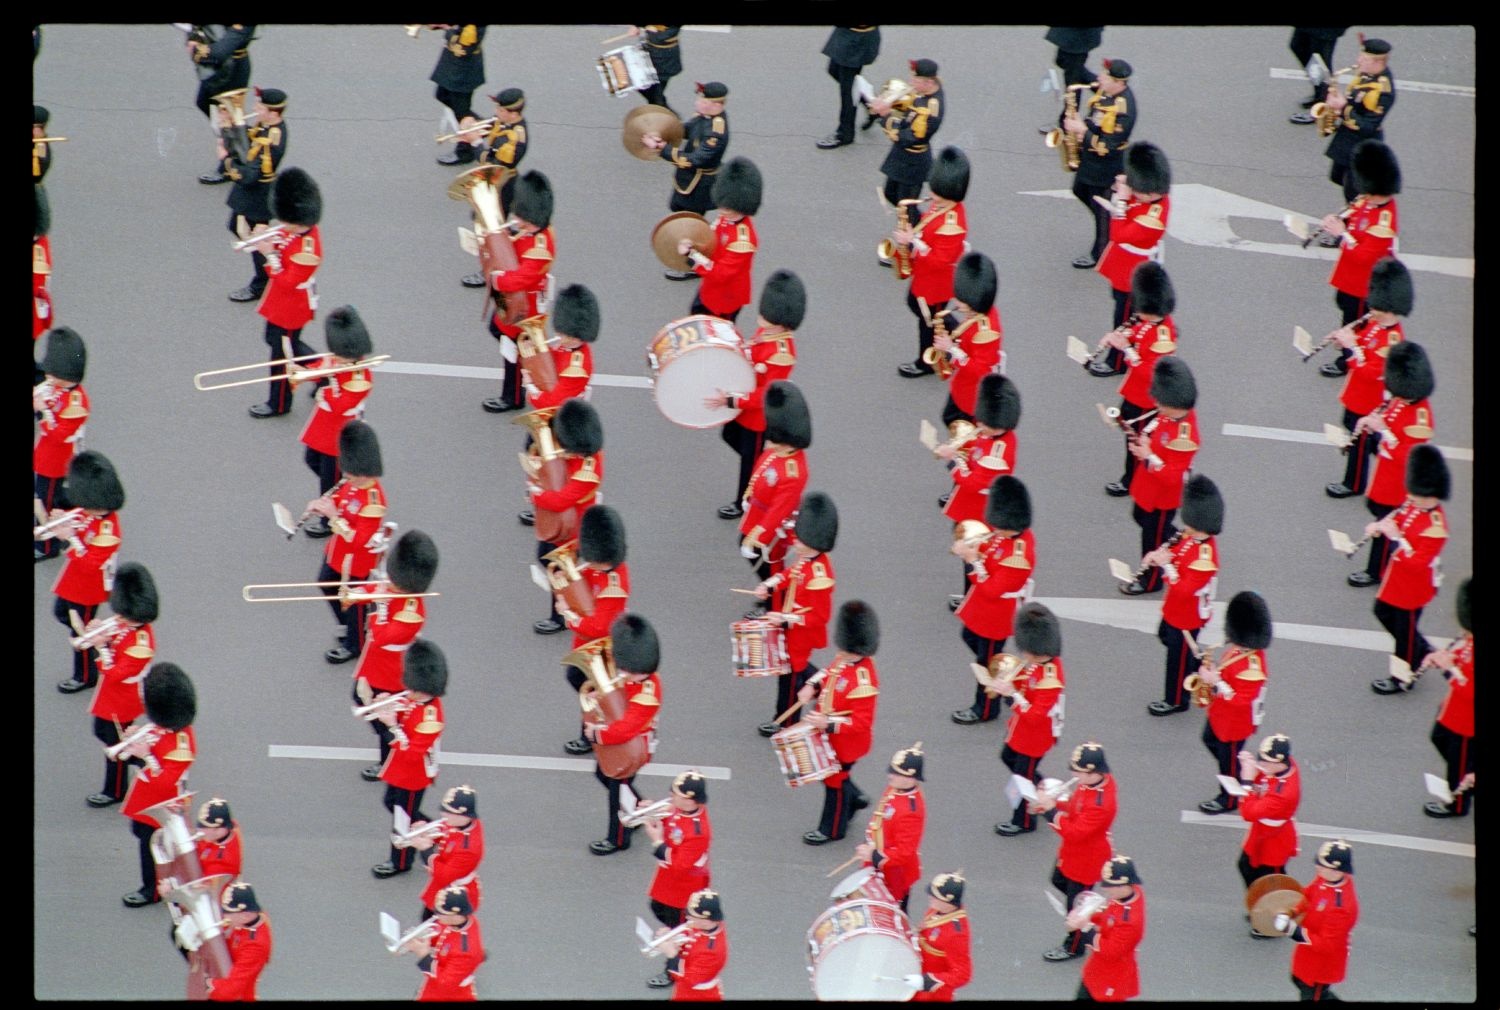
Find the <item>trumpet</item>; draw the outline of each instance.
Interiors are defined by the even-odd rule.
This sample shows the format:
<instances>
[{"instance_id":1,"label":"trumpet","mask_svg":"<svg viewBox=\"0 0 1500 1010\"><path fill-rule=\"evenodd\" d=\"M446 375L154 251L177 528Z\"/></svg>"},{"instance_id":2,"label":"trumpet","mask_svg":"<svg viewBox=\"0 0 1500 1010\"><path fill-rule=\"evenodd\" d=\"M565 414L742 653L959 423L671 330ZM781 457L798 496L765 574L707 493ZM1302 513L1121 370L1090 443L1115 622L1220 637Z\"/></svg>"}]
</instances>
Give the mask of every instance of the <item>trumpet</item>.
<instances>
[{"instance_id":1,"label":"trumpet","mask_svg":"<svg viewBox=\"0 0 1500 1010\"><path fill-rule=\"evenodd\" d=\"M663 956L664 952L660 949L666 944L687 934L692 928L689 923L685 922L668 932L647 942L641 949L641 953L649 957Z\"/></svg>"},{"instance_id":2,"label":"trumpet","mask_svg":"<svg viewBox=\"0 0 1500 1010\"><path fill-rule=\"evenodd\" d=\"M387 944L388 950L394 954L402 954L410 945L427 938L434 934L441 924L435 916L425 920L402 936L393 945Z\"/></svg>"},{"instance_id":3,"label":"trumpet","mask_svg":"<svg viewBox=\"0 0 1500 1010\"><path fill-rule=\"evenodd\" d=\"M355 717L365 721L373 721L381 714L391 709L399 712L408 710L417 704L411 699L410 691L401 691L363 706L352 706L352 712Z\"/></svg>"},{"instance_id":4,"label":"trumpet","mask_svg":"<svg viewBox=\"0 0 1500 1010\"><path fill-rule=\"evenodd\" d=\"M652 819L660 819L671 813L674 808L670 797L665 797L646 806L639 806L633 811L628 814L622 811L617 814L622 826L633 829Z\"/></svg>"},{"instance_id":5,"label":"trumpet","mask_svg":"<svg viewBox=\"0 0 1500 1010\"><path fill-rule=\"evenodd\" d=\"M431 837L435 840L443 836L448 831L448 823L441 819L428 822L420 829L404 834L392 833L394 847L403 848L411 847L415 841L426 838Z\"/></svg>"},{"instance_id":6,"label":"trumpet","mask_svg":"<svg viewBox=\"0 0 1500 1010\"><path fill-rule=\"evenodd\" d=\"M72 523L82 517L84 510L80 508L74 508L63 513L56 518L34 527L33 534L33 540L39 540L53 538L59 538L56 531L61 527Z\"/></svg>"},{"instance_id":7,"label":"trumpet","mask_svg":"<svg viewBox=\"0 0 1500 1010\"><path fill-rule=\"evenodd\" d=\"M279 240L285 233L286 225L278 224L238 242L233 243L232 251L245 251L268 240Z\"/></svg>"},{"instance_id":8,"label":"trumpet","mask_svg":"<svg viewBox=\"0 0 1500 1010\"><path fill-rule=\"evenodd\" d=\"M98 646L103 642L114 636L120 629L121 618L116 614L89 630L83 631L76 637L70 638L70 643L76 651Z\"/></svg>"},{"instance_id":9,"label":"trumpet","mask_svg":"<svg viewBox=\"0 0 1500 1010\"><path fill-rule=\"evenodd\" d=\"M148 722L115 744L105 748L105 754L109 760L118 761L122 753L138 744L143 742L147 743L148 749L158 741L166 730Z\"/></svg>"},{"instance_id":10,"label":"trumpet","mask_svg":"<svg viewBox=\"0 0 1500 1010\"><path fill-rule=\"evenodd\" d=\"M432 25L420 24L404 24L403 28L407 36L414 39L418 37L421 31L426 30L433 30Z\"/></svg>"},{"instance_id":11,"label":"trumpet","mask_svg":"<svg viewBox=\"0 0 1500 1010\"><path fill-rule=\"evenodd\" d=\"M891 107L892 112L905 112L910 111L917 96L913 87L906 81L899 78L893 78L886 81L881 90L874 98L873 102L886 104Z\"/></svg>"},{"instance_id":12,"label":"trumpet","mask_svg":"<svg viewBox=\"0 0 1500 1010\"><path fill-rule=\"evenodd\" d=\"M944 445L956 453L964 448L971 442L980 436L977 425L959 418L954 420L950 426L951 439ZM933 446L933 452L935 456L940 455L938 446Z\"/></svg>"},{"instance_id":13,"label":"trumpet","mask_svg":"<svg viewBox=\"0 0 1500 1010\"><path fill-rule=\"evenodd\" d=\"M467 128L462 128L456 132L440 135L435 138L435 143L442 143L479 130L488 129L495 125L498 117L492 117L488 119L476 122Z\"/></svg>"}]
</instances>

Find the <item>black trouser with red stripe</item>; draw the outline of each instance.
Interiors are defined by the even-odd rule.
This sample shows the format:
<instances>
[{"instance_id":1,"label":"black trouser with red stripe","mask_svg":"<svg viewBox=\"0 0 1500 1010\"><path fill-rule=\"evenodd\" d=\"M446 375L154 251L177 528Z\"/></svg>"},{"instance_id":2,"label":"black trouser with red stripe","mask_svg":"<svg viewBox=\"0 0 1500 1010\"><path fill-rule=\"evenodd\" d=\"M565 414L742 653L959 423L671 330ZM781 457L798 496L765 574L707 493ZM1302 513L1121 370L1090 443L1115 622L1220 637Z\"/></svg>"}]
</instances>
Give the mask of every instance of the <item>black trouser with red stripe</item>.
<instances>
[{"instance_id":1,"label":"black trouser with red stripe","mask_svg":"<svg viewBox=\"0 0 1500 1010\"><path fill-rule=\"evenodd\" d=\"M1133 518L1140 528L1141 557L1162 545L1177 532L1173 522L1177 509L1147 510L1135 503L1132 512ZM1151 566L1139 580L1147 591L1154 591L1161 586L1163 578L1162 569L1158 566Z\"/></svg>"},{"instance_id":2,"label":"black trouser with red stripe","mask_svg":"<svg viewBox=\"0 0 1500 1010\"><path fill-rule=\"evenodd\" d=\"M118 800L123 799L128 782L128 766L133 763L142 764L138 759L120 761L112 760L106 756L105 763L104 783L100 792ZM96 716L93 720L93 735L107 748L120 742L120 734L114 722Z\"/></svg>"},{"instance_id":3,"label":"black trouser with red stripe","mask_svg":"<svg viewBox=\"0 0 1500 1010\"><path fill-rule=\"evenodd\" d=\"M1389 538L1382 536L1372 536L1370 540L1369 555L1365 571L1374 579L1379 581L1394 549L1393 543ZM1366 508L1377 521L1395 511L1398 506L1378 503L1366 497Z\"/></svg>"},{"instance_id":4,"label":"black trouser with red stripe","mask_svg":"<svg viewBox=\"0 0 1500 1010\"><path fill-rule=\"evenodd\" d=\"M304 459L307 466L318 478L320 496L326 496L329 491L338 481L340 475L337 456L330 456L308 446L305 450Z\"/></svg>"},{"instance_id":5,"label":"black trouser with red stripe","mask_svg":"<svg viewBox=\"0 0 1500 1010\"><path fill-rule=\"evenodd\" d=\"M1004 649L1006 638L992 639L981 636L966 627L962 627L961 634L964 643L971 649L976 663L987 668L994 656L1000 654ZM981 722L997 719L1003 709L1003 696L991 695L982 684L976 683L975 696L971 709Z\"/></svg>"},{"instance_id":6,"label":"black trouser with red stripe","mask_svg":"<svg viewBox=\"0 0 1500 1010\"><path fill-rule=\"evenodd\" d=\"M1002 763L1013 773L1029 780L1035 784L1040 782L1042 777L1039 771L1040 758L1022 754L1006 744L1002 748L1000 756ZM1011 823L1024 831L1035 831L1037 816L1027 811L1027 802L1023 797L1013 812Z\"/></svg>"},{"instance_id":7,"label":"black trouser with red stripe","mask_svg":"<svg viewBox=\"0 0 1500 1010\"><path fill-rule=\"evenodd\" d=\"M252 259L254 270L252 280L248 286L258 296L263 293L268 283L266 267L267 259L263 253L257 250L252 252ZM243 216L231 209L226 228L237 238L241 237L237 227L239 219ZM262 224L269 225L269 219L261 219L244 216L247 234L257 226Z\"/></svg>"},{"instance_id":8,"label":"black trouser with red stripe","mask_svg":"<svg viewBox=\"0 0 1500 1010\"><path fill-rule=\"evenodd\" d=\"M514 337L507 336L500 328L492 314L489 323L489 331L493 338L501 344L503 373L501 391L501 396L513 404L523 407L527 404L522 387L522 372L517 362L505 358L503 352L504 341L508 339L514 341ZM500 296L502 304L504 296Z\"/></svg>"},{"instance_id":9,"label":"black trouser with red stripe","mask_svg":"<svg viewBox=\"0 0 1500 1010\"><path fill-rule=\"evenodd\" d=\"M70 635L76 634L70 614L77 614L80 625L85 626L96 616L98 604L84 605L57 596L54 607L54 615L57 621L67 628ZM93 687L98 681L97 653L91 648L74 650L72 680L82 683L87 687Z\"/></svg>"},{"instance_id":10,"label":"black trouser with red stripe","mask_svg":"<svg viewBox=\"0 0 1500 1010\"><path fill-rule=\"evenodd\" d=\"M383 768L389 755L393 736L392 729L377 719L371 719L368 723L377 737L379 752L379 764ZM370 703L360 697L357 687L358 681L354 681L354 688L350 691L354 706L363 706Z\"/></svg>"},{"instance_id":11,"label":"black trouser with red stripe","mask_svg":"<svg viewBox=\"0 0 1500 1010\"><path fill-rule=\"evenodd\" d=\"M604 838L622 849L630 847L631 829L624 827L619 818L621 785L633 786L635 775L625 779L612 779L605 775L596 763L595 778L606 787L608 798L608 827Z\"/></svg>"},{"instance_id":12,"label":"black trouser with red stripe","mask_svg":"<svg viewBox=\"0 0 1500 1010\"><path fill-rule=\"evenodd\" d=\"M287 413L291 407L293 391L290 383L285 380L286 365L280 363L287 357L296 357L313 354L314 350L301 339L302 328L287 330L268 321L265 326L264 339L270 349L270 381L266 406L276 415ZM289 345L290 351L283 345L284 341Z\"/></svg>"},{"instance_id":13,"label":"black trouser with red stripe","mask_svg":"<svg viewBox=\"0 0 1500 1010\"><path fill-rule=\"evenodd\" d=\"M138 843L138 853L141 876L141 893L156 901L160 900L157 890L156 871L156 864L150 848L150 838L158 828L154 824L139 821L132 818L130 822L130 829Z\"/></svg>"},{"instance_id":14,"label":"black trouser with red stripe","mask_svg":"<svg viewBox=\"0 0 1500 1010\"><path fill-rule=\"evenodd\" d=\"M1124 487L1129 488L1135 468L1139 461L1129 450L1130 440L1125 438L1125 459L1123 473L1120 482ZM1129 422L1145 413L1148 408L1140 407L1122 398L1120 406L1120 421Z\"/></svg>"},{"instance_id":15,"label":"black trouser with red stripe","mask_svg":"<svg viewBox=\"0 0 1500 1010\"><path fill-rule=\"evenodd\" d=\"M1381 435L1377 432L1367 431L1355 435L1354 440L1346 450L1346 466L1342 482L1344 486L1359 494L1363 494L1366 490L1371 469L1370 460L1378 449ZM1345 408L1342 420L1343 425L1352 434L1361 415Z\"/></svg>"},{"instance_id":16,"label":"black trouser with red stripe","mask_svg":"<svg viewBox=\"0 0 1500 1010\"><path fill-rule=\"evenodd\" d=\"M908 290L907 305L916 318L918 331L918 349L913 363L916 367L932 372L934 368L923 360L924 353L933 346L934 327L923 315L915 295ZM942 305L928 305L928 312L935 316L941 309Z\"/></svg>"},{"instance_id":17,"label":"black trouser with red stripe","mask_svg":"<svg viewBox=\"0 0 1500 1010\"><path fill-rule=\"evenodd\" d=\"M66 508L62 493L63 477L50 477L34 472L34 496L41 504L45 512L50 512L54 508ZM62 550L65 542L56 538L50 538L43 540L33 540L34 550L42 553L46 558L56 557Z\"/></svg>"},{"instance_id":18,"label":"black trouser with red stripe","mask_svg":"<svg viewBox=\"0 0 1500 1010\"><path fill-rule=\"evenodd\" d=\"M357 655L362 649L364 643L365 621L368 605L357 603L344 608L338 599L338 588L335 584L321 587L321 591L327 598L336 620L344 628L341 640L344 647ZM325 558L321 565L317 580L321 582L338 582L341 574L330 566ZM364 576L350 576L351 583L368 577L368 573Z\"/></svg>"},{"instance_id":19,"label":"black trouser with red stripe","mask_svg":"<svg viewBox=\"0 0 1500 1010\"><path fill-rule=\"evenodd\" d=\"M1435 722L1430 739L1446 763L1446 776L1449 789L1455 793L1453 802L1448 808L1457 815L1466 815L1473 795L1472 788L1463 792L1456 791L1463 777L1474 770L1474 739L1455 732L1439 722Z\"/></svg>"},{"instance_id":20,"label":"black trouser with red stripe","mask_svg":"<svg viewBox=\"0 0 1500 1010\"><path fill-rule=\"evenodd\" d=\"M1237 865L1240 874L1247 890L1255 880L1268 875L1285 873L1286 863L1279 866L1265 865L1255 865L1251 863L1249 853L1242 850Z\"/></svg>"},{"instance_id":21,"label":"black trouser with red stripe","mask_svg":"<svg viewBox=\"0 0 1500 1010\"><path fill-rule=\"evenodd\" d=\"M400 787L387 783L383 799L383 806L392 814L398 806L405 811L412 822L431 820L428 816L419 809L425 792L425 788L413 790ZM399 848L392 844L390 851L390 862L401 871L409 870L417 857L417 851L414 847Z\"/></svg>"},{"instance_id":22,"label":"black trouser with red stripe","mask_svg":"<svg viewBox=\"0 0 1500 1010\"><path fill-rule=\"evenodd\" d=\"M1183 685L1185 678L1199 669L1201 663L1188 644L1184 630L1176 628L1163 619L1159 624L1158 638L1166 648L1163 697L1168 704L1180 707L1188 705L1189 695Z\"/></svg>"},{"instance_id":23,"label":"black trouser with red stripe","mask_svg":"<svg viewBox=\"0 0 1500 1010\"><path fill-rule=\"evenodd\" d=\"M731 420L721 427L721 439L738 454L740 461L736 494L732 500L736 504L742 500L749 483L755 464L762 450L764 439L764 431L757 431L746 428L736 420Z\"/></svg>"},{"instance_id":24,"label":"black trouser with red stripe","mask_svg":"<svg viewBox=\"0 0 1500 1010\"><path fill-rule=\"evenodd\" d=\"M651 911L661 924L669 929L673 929L682 924L685 917L685 909L673 907L660 902L653 898L650 902ZM663 973L669 973L677 968L680 962L679 957L671 957L666 960L663 969Z\"/></svg>"},{"instance_id":25,"label":"black trouser with red stripe","mask_svg":"<svg viewBox=\"0 0 1500 1010\"><path fill-rule=\"evenodd\" d=\"M539 566L545 571L547 566L545 556L555 550L560 545L539 539L537 545L537 557ZM560 621L557 609L557 599L555 594L548 593L549 607L548 619L555 621Z\"/></svg>"},{"instance_id":26,"label":"black trouser with red stripe","mask_svg":"<svg viewBox=\"0 0 1500 1010\"><path fill-rule=\"evenodd\" d=\"M941 416L942 423L946 426L951 426L955 420L961 420L971 423L975 423L975 416L961 409L954 400L951 393L946 400Z\"/></svg>"},{"instance_id":27,"label":"black trouser with red stripe","mask_svg":"<svg viewBox=\"0 0 1500 1010\"><path fill-rule=\"evenodd\" d=\"M1292 981L1298 990L1300 1001L1339 1001L1339 997L1333 993L1329 984L1325 983L1306 983L1292 975Z\"/></svg>"},{"instance_id":28,"label":"black trouser with red stripe","mask_svg":"<svg viewBox=\"0 0 1500 1010\"><path fill-rule=\"evenodd\" d=\"M763 560L761 553L757 551L754 557L746 559L760 580L764 581L772 575L772 566L769 560ZM737 543L743 543L743 535L737 533ZM772 536L775 531L767 531L766 536Z\"/></svg>"},{"instance_id":29,"label":"black trouser with red stripe","mask_svg":"<svg viewBox=\"0 0 1500 1010\"><path fill-rule=\"evenodd\" d=\"M796 702L797 694L817 670L813 663L809 662L802 668L777 677L776 705L773 720L778 717Z\"/></svg>"},{"instance_id":30,"label":"black trouser with red stripe","mask_svg":"<svg viewBox=\"0 0 1500 1010\"><path fill-rule=\"evenodd\" d=\"M1234 779L1238 779L1237 768L1237 754L1244 746L1246 740L1228 741L1219 740L1210 722L1206 721L1201 739L1205 746L1216 759L1220 774ZM1238 808L1238 797L1231 795L1221 787L1216 799L1225 810L1234 810Z\"/></svg>"},{"instance_id":31,"label":"black trouser with red stripe","mask_svg":"<svg viewBox=\"0 0 1500 1010\"><path fill-rule=\"evenodd\" d=\"M1063 874L1060 868L1054 867L1050 883L1065 896L1067 910L1071 911L1079 894L1089 888L1090 884L1075 881ZM1078 953L1081 949L1084 935L1082 931L1074 930L1068 932L1062 944L1070 953Z\"/></svg>"},{"instance_id":32,"label":"black trouser with red stripe","mask_svg":"<svg viewBox=\"0 0 1500 1010\"><path fill-rule=\"evenodd\" d=\"M1122 326L1129 313L1131 293L1128 289L1123 291L1111 287L1113 305L1112 328L1117 329ZM1123 372L1125 368L1125 358L1124 353L1121 349L1111 347L1104 359L1104 363L1117 372Z\"/></svg>"},{"instance_id":33,"label":"black trouser with red stripe","mask_svg":"<svg viewBox=\"0 0 1500 1010\"><path fill-rule=\"evenodd\" d=\"M1335 300L1341 314L1341 326L1348 326L1361 316L1366 311L1366 302L1363 297L1346 293L1335 289ZM1341 348L1339 358L1346 370L1352 357L1352 350L1348 348ZM1353 196L1346 198L1352 201ZM1349 185L1345 184L1346 192Z\"/></svg>"},{"instance_id":34,"label":"black trouser with red stripe","mask_svg":"<svg viewBox=\"0 0 1500 1010\"><path fill-rule=\"evenodd\" d=\"M731 312L718 312L711 309L701 300L701 290L695 296L690 308L690 314L697 315L709 315L734 323L744 306L739 306Z\"/></svg>"},{"instance_id":35,"label":"black trouser with red stripe","mask_svg":"<svg viewBox=\"0 0 1500 1010\"><path fill-rule=\"evenodd\" d=\"M1381 624L1394 638L1393 654L1407 662L1414 673L1423 660L1432 650L1431 645L1419 631L1418 625L1423 608L1403 609L1377 599L1373 608L1374 615Z\"/></svg>"},{"instance_id":36,"label":"black trouser with red stripe","mask_svg":"<svg viewBox=\"0 0 1500 1010\"><path fill-rule=\"evenodd\" d=\"M840 772L824 780L825 794L818 830L831 839L836 840L843 838L847 831L849 821L852 816L854 801L864 796L849 776L856 762L840 763Z\"/></svg>"}]
</instances>

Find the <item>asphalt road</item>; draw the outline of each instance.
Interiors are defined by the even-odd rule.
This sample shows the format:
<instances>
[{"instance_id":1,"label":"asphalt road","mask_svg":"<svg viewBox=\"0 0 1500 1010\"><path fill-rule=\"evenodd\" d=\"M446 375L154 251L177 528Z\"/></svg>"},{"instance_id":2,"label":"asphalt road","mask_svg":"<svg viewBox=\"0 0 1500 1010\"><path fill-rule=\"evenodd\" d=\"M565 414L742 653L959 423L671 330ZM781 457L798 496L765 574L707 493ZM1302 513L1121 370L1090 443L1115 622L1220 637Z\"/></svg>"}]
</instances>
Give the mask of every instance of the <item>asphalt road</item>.
<instances>
[{"instance_id":1,"label":"asphalt road","mask_svg":"<svg viewBox=\"0 0 1500 1010\"><path fill-rule=\"evenodd\" d=\"M273 746L370 747L369 730L348 716L348 668L322 662L333 629L322 605L245 605L242 584L314 579L322 544L285 541L269 521L270 500L301 506L316 490L298 442L308 400L286 419L253 422L244 411L263 389L195 393L193 372L264 360L260 317L224 299L250 272L224 231L226 190L198 185L212 151L178 33L169 26L47 26L33 89L62 136L50 175L57 316L89 342L90 445L116 462L128 492L121 559L146 562L162 590L157 654L191 673L201 701L192 789L230 798L245 835L245 869L275 927L262 999L404 999L419 974L380 946L377 911L415 918L421 879L373 880L389 828L377 787L357 778L365 761L270 757ZM818 27L688 31L670 101L685 110L694 79L729 83L730 153L755 159L766 179L754 289L779 266L798 271L810 292L796 375L814 413L811 488L830 491L841 509L837 600L867 599L882 620L881 697L873 752L855 771L869 792L892 751L921 739L929 756L923 874L964 869L976 968L963 998L1070 999L1079 967L1040 959L1062 932L1043 895L1057 847L1049 832L1001 840L1000 726L958 727L947 716L972 695L967 653L943 601L958 583L946 524L933 505L947 477L914 438L920 417L936 421L945 395L936 380L896 377L915 340L902 286L872 260L886 224L871 195L887 145L877 130L832 153L814 149L837 112ZM1066 606L1067 726L1042 770L1059 775L1076 743L1101 740L1120 783L1114 845L1137 860L1151 907L1139 959L1144 997L1177 1000L1288 1000L1289 946L1246 938L1236 861L1242 830L1181 821L1214 787L1198 713L1150 719L1162 658L1153 631L1158 597L1122 611L1105 559L1135 556L1129 503L1104 496L1120 451L1093 413L1116 384L1085 376L1062 355L1065 335L1096 339L1111 321L1106 282L1067 263L1086 248L1090 221L1074 200L1031 195L1071 184L1035 131L1055 108L1036 86L1053 53L1032 28L886 28L873 80L897 75L917 55L938 60L950 104L937 143L961 145L971 157L970 241L997 261L1009 373L1024 394L1019 471L1035 502L1039 596ZM1305 779L1299 822L1415 840L1416 848L1355 841L1361 912L1343 997L1436 1002L1476 998L1475 859L1423 843L1474 843L1474 822L1424 818L1421 773L1442 768L1426 737L1444 686L1432 677L1408 697L1378 698L1365 685L1385 672L1387 641L1324 531L1363 525L1363 505L1323 496L1342 464L1329 446L1225 434L1225 424L1315 433L1338 418L1337 388L1287 347L1293 323L1321 335L1338 323L1326 262L1258 250L1293 246L1275 219L1232 214L1233 243L1166 242L1184 358L1198 376L1204 444L1195 467L1216 480L1228 501L1219 600L1250 587L1266 596L1278 628L1264 729L1289 733ZM519 430L478 408L494 380L390 371L378 376L367 416L382 440L392 519L433 535L443 556L426 630L452 664L440 790L465 781L477 788L488 837L481 916L489 957L476 983L484 998L646 998L650 964L634 948L653 864L645 844L603 860L585 851L603 826L604 791L582 771L455 764L460 754L557 758L577 716L557 667L567 639L532 635L545 603L526 575L534 535L520 525ZM805 929L826 906L826 873L852 853L857 836L815 851L798 840L817 821L818 790L788 791L754 725L764 719L773 689L731 676L725 640L752 580L715 508L733 493L734 460L715 434L669 425L643 389L599 384L592 395L608 434L605 497L627 520L635 609L655 622L664 643L661 762L730 769L711 783L713 885L723 893L733 952L723 979L731 998L806 998ZM468 216L444 194L453 171L434 165L436 38L389 27L263 27L253 49L254 83L288 91L289 165L309 169L324 192L322 306L356 305L382 354L450 368L499 365L453 232ZM616 27L493 27L486 41L489 90L524 87L533 141L524 166L547 172L556 192L557 280L589 284L604 305L597 372L640 378L647 341L691 302L692 286L664 281L646 238L666 209L670 170L622 151L618 121L639 100L603 94L592 62ZM135 885L135 843L118 812L87 809L101 764L82 697L55 693L70 656L50 609L56 562L35 567L34 994L43 999L181 998L184 976L161 909L125 910L118 897ZM1293 66L1285 28L1110 28L1096 56L1127 57L1142 112L1135 136L1167 151L1178 187L1194 184L1316 217L1343 206L1313 131L1285 123L1306 85L1267 72ZM1475 33L1469 28L1367 26L1392 42L1401 97L1386 130L1403 166L1401 253L1462 261L1474 255ZM1408 337L1425 345L1436 367L1436 444L1473 450L1473 280L1452 270L1418 270ZM1471 569L1473 456L1453 460L1445 588L1423 619L1429 637L1454 635L1453 588ZM1290 872L1306 881L1319 839L1305 831ZM1353 32L1338 44L1337 63L1352 63ZM669 780L642 776L643 792L659 796Z\"/></svg>"}]
</instances>

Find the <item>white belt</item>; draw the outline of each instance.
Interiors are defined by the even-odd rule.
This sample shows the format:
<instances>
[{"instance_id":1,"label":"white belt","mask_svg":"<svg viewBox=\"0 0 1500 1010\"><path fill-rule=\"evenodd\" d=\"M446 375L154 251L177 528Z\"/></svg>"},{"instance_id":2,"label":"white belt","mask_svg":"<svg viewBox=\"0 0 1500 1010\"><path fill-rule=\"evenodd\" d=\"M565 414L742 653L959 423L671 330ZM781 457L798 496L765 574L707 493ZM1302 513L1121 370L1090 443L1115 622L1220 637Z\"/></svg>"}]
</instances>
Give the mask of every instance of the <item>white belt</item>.
<instances>
[{"instance_id":1,"label":"white belt","mask_svg":"<svg viewBox=\"0 0 1500 1010\"><path fill-rule=\"evenodd\" d=\"M697 984L692 987L693 990L707 990L719 987L722 980L718 977L704 983Z\"/></svg>"},{"instance_id":2,"label":"white belt","mask_svg":"<svg viewBox=\"0 0 1500 1010\"><path fill-rule=\"evenodd\" d=\"M450 882L449 887L458 886L466 886L476 880L477 876L477 869L464 876L456 879Z\"/></svg>"},{"instance_id":3,"label":"white belt","mask_svg":"<svg viewBox=\"0 0 1500 1010\"><path fill-rule=\"evenodd\" d=\"M388 644L380 646L383 651L389 651L399 653L407 651L410 647L410 643L395 645Z\"/></svg>"},{"instance_id":4,"label":"white belt","mask_svg":"<svg viewBox=\"0 0 1500 1010\"><path fill-rule=\"evenodd\" d=\"M1149 249L1145 248L1141 248L1127 243L1119 243L1119 248L1136 255L1145 256L1149 257L1153 255L1155 247Z\"/></svg>"},{"instance_id":5,"label":"white belt","mask_svg":"<svg viewBox=\"0 0 1500 1010\"><path fill-rule=\"evenodd\" d=\"M1268 827L1280 827L1289 822L1285 819L1274 820L1272 819L1261 819L1257 822Z\"/></svg>"}]
</instances>

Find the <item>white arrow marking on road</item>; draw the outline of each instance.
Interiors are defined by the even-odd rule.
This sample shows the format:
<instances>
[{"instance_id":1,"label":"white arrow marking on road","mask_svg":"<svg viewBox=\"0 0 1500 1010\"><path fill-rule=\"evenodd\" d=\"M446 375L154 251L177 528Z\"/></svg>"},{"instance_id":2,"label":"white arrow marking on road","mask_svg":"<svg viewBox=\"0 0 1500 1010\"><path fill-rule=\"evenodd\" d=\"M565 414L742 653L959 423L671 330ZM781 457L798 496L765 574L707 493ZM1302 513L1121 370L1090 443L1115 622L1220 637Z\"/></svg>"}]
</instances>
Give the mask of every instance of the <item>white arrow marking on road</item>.
<instances>
[{"instance_id":1,"label":"white arrow marking on road","mask_svg":"<svg viewBox=\"0 0 1500 1010\"><path fill-rule=\"evenodd\" d=\"M1225 423L1220 432L1225 435L1330 446L1327 438L1320 432L1311 432L1289 429L1233 424ZM1444 457L1451 461L1473 462L1474 453L1472 449L1444 446L1437 446Z\"/></svg>"},{"instance_id":2,"label":"white arrow marking on road","mask_svg":"<svg viewBox=\"0 0 1500 1010\"><path fill-rule=\"evenodd\" d=\"M1470 86L1439 84L1411 81L1403 79L1397 83L1397 92L1425 93L1472 98L1476 97L1476 89ZM1309 77L1303 69L1269 68L1269 76L1273 79L1282 79L1308 81ZM1341 84L1352 80L1352 75L1346 74L1339 78Z\"/></svg>"},{"instance_id":3,"label":"white arrow marking on road","mask_svg":"<svg viewBox=\"0 0 1500 1010\"><path fill-rule=\"evenodd\" d=\"M1231 216L1280 222L1289 214L1306 219L1314 217L1201 184L1179 184L1172 187L1172 210L1169 217L1168 234L1173 238L1192 245L1327 261L1335 259L1338 253L1314 245L1305 249L1288 238L1287 243L1246 240L1236 234L1230 222ZM1440 273L1461 278L1473 278L1474 259L1399 253L1400 259L1409 269ZM1020 194L1074 199L1071 189L1070 190L1024 191Z\"/></svg>"},{"instance_id":4,"label":"white arrow marking on road","mask_svg":"<svg viewBox=\"0 0 1500 1010\"><path fill-rule=\"evenodd\" d=\"M1325 825L1304 823L1298 820L1296 826L1300 836L1346 840L1350 842L1399 848L1475 858L1475 845L1468 844ZM1215 825L1243 831L1246 824L1242 819L1217 815L1208 815L1195 811L1180 811L1181 824Z\"/></svg>"},{"instance_id":5,"label":"white arrow marking on road","mask_svg":"<svg viewBox=\"0 0 1500 1010\"><path fill-rule=\"evenodd\" d=\"M594 760L581 758L560 758L453 752L444 751L439 756L441 765L468 767L491 767L529 770L591 772L596 768ZM291 745L269 745L267 757L324 760L342 760L369 763L380 759L376 749L339 747ZM695 770L708 779L728 781L732 772L726 767L668 764L653 762L644 766L637 774L675 778L684 771Z\"/></svg>"}]
</instances>

